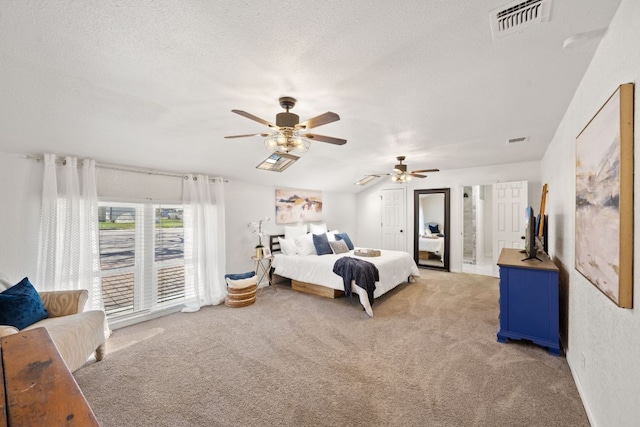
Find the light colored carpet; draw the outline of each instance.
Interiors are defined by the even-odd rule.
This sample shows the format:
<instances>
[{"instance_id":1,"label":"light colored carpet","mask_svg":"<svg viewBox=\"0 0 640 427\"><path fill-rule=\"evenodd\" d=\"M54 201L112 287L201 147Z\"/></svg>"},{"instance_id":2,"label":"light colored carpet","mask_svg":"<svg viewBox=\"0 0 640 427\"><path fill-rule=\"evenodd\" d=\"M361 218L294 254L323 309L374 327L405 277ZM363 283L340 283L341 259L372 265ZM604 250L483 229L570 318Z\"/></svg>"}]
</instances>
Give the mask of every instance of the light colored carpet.
<instances>
[{"instance_id":1,"label":"light colored carpet","mask_svg":"<svg viewBox=\"0 0 640 427\"><path fill-rule=\"evenodd\" d=\"M179 313L115 331L108 342L106 360L88 365L74 374L102 426L119 426L444 426L588 426L587 419L565 358L550 356L546 349L524 342L497 343L496 334L498 323L498 279L483 276L422 270L422 279L415 283L404 284L375 302L373 319L368 317L354 299L353 306L347 298L334 300L302 294L280 286L277 293L270 289L260 290L256 304L245 308L208 307L191 314Z\"/></svg>"}]
</instances>

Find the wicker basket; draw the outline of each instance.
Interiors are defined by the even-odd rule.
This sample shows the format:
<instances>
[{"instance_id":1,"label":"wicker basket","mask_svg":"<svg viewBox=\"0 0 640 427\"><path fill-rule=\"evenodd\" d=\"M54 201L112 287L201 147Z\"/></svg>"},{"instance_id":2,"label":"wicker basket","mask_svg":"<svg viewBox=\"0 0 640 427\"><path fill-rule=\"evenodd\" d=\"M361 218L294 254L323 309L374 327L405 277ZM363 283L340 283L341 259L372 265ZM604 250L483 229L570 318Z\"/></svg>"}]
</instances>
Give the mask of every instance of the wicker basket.
<instances>
[{"instance_id":1,"label":"wicker basket","mask_svg":"<svg viewBox=\"0 0 640 427\"><path fill-rule=\"evenodd\" d=\"M253 304L256 300L257 285L253 285L243 288L235 288L227 287L227 294L225 300L225 306L234 308L243 307Z\"/></svg>"}]
</instances>

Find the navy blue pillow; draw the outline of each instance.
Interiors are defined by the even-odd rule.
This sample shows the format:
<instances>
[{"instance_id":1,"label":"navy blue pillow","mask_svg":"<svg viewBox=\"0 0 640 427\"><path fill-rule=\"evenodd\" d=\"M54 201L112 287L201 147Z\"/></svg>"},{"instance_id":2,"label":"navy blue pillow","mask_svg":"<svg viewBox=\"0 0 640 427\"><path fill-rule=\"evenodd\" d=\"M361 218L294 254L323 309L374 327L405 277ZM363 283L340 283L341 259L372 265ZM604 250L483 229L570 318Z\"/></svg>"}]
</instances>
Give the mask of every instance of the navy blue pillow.
<instances>
[{"instance_id":1,"label":"navy blue pillow","mask_svg":"<svg viewBox=\"0 0 640 427\"><path fill-rule=\"evenodd\" d=\"M313 234L313 241L316 251L318 255L333 254L333 252L329 243L327 235L324 233L322 234Z\"/></svg>"},{"instance_id":2,"label":"navy blue pillow","mask_svg":"<svg viewBox=\"0 0 640 427\"><path fill-rule=\"evenodd\" d=\"M26 276L22 281L10 288L0 293L0 324L13 326L20 330L39 321L48 317L48 314L38 293Z\"/></svg>"},{"instance_id":3,"label":"navy blue pillow","mask_svg":"<svg viewBox=\"0 0 640 427\"><path fill-rule=\"evenodd\" d=\"M235 274L228 274L224 275L225 279L238 280L249 278L255 276L255 271L250 271L250 272Z\"/></svg>"},{"instance_id":4,"label":"navy blue pillow","mask_svg":"<svg viewBox=\"0 0 640 427\"><path fill-rule=\"evenodd\" d=\"M354 246L352 242L347 233L338 233L334 236L336 236L336 240L344 240L349 250L353 250L354 248Z\"/></svg>"},{"instance_id":5,"label":"navy blue pillow","mask_svg":"<svg viewBox=\"0 0 640 427\"><path fill-rule=\"evenodd\" d=\"M436 225L431 225L429 224L428 226L430 231L432 234L436 234L439 233L439 227L436 223Z\"/></svg>"}]
</instances>

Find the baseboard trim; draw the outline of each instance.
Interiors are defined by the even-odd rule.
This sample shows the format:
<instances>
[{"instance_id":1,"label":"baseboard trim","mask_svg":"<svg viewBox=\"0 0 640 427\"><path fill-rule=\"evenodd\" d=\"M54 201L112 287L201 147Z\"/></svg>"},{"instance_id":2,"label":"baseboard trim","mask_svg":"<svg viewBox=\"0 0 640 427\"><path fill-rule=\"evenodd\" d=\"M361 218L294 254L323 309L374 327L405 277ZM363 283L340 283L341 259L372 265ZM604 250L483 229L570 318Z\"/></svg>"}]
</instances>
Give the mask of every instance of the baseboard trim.
<instances>
[{"instance_id":1,"label":"baseboard trim","mask_svg":"<svg viewBox=\"0 0 640 427\"><path fill-rule=\"evenodd\" d=\"M114 330L133 325L145 321L150 320L180 311L185 305L181 303L167 308L151 312L145 312L128 316L124 316L119 318L108 319L109 329Z\"/></svg>"},{"instance_id":2,"label":"baseboard trim","mask_svg":"<svg viewBox=\"0 0 640 427\"><path fill-rule=\"evenodd\" d=\"M575 383L589 422L592 427L598 427L597 423L596 423L592 412L588 403L578 375L576 373L577 369L574 369L570 361L570 352L565 350L565 356L571 373Z\"/></svg>"}]
</instances>

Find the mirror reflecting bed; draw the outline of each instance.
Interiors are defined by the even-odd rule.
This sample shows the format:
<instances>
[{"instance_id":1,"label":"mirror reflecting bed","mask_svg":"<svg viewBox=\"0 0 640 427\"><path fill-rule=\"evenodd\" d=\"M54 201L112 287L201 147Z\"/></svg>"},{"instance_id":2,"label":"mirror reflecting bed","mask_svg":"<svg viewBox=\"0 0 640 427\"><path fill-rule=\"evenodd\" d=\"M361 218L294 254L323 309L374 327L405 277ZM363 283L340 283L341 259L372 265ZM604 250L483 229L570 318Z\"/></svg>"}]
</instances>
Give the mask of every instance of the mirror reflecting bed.
<instances>
[{"instance_id":1,"label":"mirror reflecting bed","mask_svg":"<svg viewBox=\"0 0 640 427\"><path fill-rule=\"evenodd\" d=\"M448 240L449 220L449 189L434 189L430 190L414 190L414 258L419 267L434 268L449 271L449 244Z\"/></svg>"}]
</instances>

